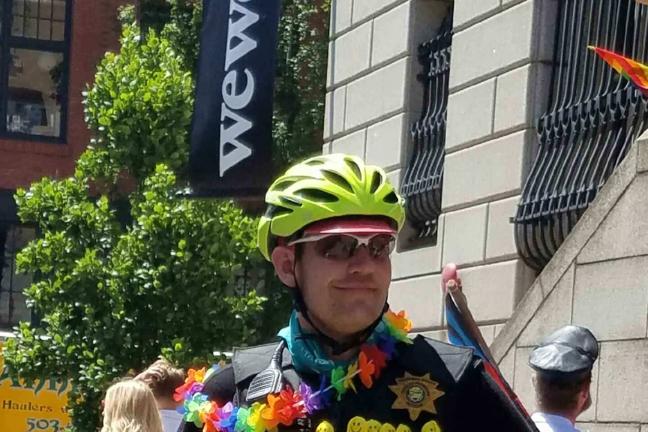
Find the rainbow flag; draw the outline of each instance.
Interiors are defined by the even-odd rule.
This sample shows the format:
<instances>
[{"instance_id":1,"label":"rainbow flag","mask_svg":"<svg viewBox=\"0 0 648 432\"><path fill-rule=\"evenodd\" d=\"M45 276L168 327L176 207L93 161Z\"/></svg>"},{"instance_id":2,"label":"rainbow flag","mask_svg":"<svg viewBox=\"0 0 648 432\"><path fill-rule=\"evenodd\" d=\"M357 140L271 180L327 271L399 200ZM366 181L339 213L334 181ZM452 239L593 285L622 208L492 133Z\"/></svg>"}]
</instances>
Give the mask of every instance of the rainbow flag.
<instances>
[{"instance_id":1,"label":"rainbow flag","mask_svg":"<svg viewBox=\"0 0 648 432\"><path fill-rule=\"evenodd\" d=\"M634 83L643 93L648 98L648 66L623 56L599 47L589 46L588 48L592 50L620 74Z\"/></svg>"}]
</instances>

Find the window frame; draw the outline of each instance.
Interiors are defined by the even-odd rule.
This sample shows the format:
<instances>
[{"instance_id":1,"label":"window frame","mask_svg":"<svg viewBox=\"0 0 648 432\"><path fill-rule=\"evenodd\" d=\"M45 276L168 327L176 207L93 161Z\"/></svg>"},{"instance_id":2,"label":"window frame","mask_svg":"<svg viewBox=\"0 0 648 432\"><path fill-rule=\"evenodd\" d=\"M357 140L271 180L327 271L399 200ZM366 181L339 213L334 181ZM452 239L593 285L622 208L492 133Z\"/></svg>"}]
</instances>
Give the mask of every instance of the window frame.
<instances>
[{"instance_id":1,"label":"window frame","mask_svg":"<svg viewBox=\"0 0 648 432\"><path fill-rule=\"evenodd\" d=\"M14 277L17 275L16 270L16 258L18 253L26 246L39 236L39 232L36 226L22 223L17 221L0 221L0 230L5 233L4 244L0 246L0 252L3 254L0 257L0 266L4 266L0 270L0 282L7 276L10 280L8 283L11 288L7 291L2 291L0 286L0 298L5 295L9 295L10 299L16 294L20 294L26 301L25 291L34 281L35 274L30 274L31 283L22 287L18 291L18 286L14 286ZM29 229L33 230L34 237L30 240L21 249L13 249L11 256L9 254L10 262L4 261L8 256L7 248L11 241L10 237L12 229ZM33 327L39 325L39 321L37 316L32 308L27 306L29 313L25 320L13 318L15 322L10 321L6 322L0 321L0 332L9 332L21 322L27 322Z\"/></svg>"},{"instance_id":2,"label":"window frame","mask_svg":"<svg viewBox=\"0 0 648 432\"><path fill-rule=\"evenodd\" d=\"M69 95L70 67L70 50L72 34L72 14L74 0L66 0L65 7L65 21L63 41L53 41L36 39L11 35L14 1L8 0L0 14L0 23L1 27L0 38L0 138L27 141L32 141L59 144L67 143ZM10 57L10 49L23 49L58 53L63 55L63 81L61 98L60 137L22 133L7 130L7 121ZM39 5L41 0L36 0Z\"/></svg>"}]
</instances>

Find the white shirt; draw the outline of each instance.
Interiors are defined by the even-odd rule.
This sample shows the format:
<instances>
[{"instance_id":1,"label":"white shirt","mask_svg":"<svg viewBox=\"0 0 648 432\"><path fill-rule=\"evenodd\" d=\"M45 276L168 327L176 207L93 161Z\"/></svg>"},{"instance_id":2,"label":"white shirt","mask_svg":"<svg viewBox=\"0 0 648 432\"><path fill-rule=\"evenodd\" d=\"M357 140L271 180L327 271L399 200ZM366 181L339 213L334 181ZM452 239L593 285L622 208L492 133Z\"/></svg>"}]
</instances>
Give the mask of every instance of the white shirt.
<instances>
[{"instance_id":1,"label":"white shirt","mask_svg":"<svg viewBox=\"0 0 648 432\"><path fill-rule=\"evenodd\" d=\"M171 409L162 409L159 411L162 422L164 432L177 432L179 427L182 420L182 415L176 411Z\"/></svg>"},{"instance_id":2,"label":"white shirt","mask_svg":"<svg viewBox=\"0 0 648 432\"><path fill-rule=\"evenodd\" d=\"M561 416L544 413L536 412L531 417L536 426L540 432L580 432L574 426L569 419Z\"/></svg>"}]
</instances>

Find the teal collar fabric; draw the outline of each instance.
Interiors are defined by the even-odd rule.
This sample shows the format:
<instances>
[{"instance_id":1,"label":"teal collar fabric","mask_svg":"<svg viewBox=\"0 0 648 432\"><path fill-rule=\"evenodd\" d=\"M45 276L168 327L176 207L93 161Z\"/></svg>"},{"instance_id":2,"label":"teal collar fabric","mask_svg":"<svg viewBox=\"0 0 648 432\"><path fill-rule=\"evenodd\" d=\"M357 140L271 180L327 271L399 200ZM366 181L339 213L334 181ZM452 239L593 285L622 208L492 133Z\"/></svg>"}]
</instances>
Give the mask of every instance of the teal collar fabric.
<instances>
[{"instance_id":1,"label":"teal collar fabric","mask_svg":"<svg viewBox=\"0 0 648 432\"><path fill-rule=\"evenodd\" d=\"M313 334L304 333L301 327L296 311L293 311L290 318L289 326L285 327L277 335L285 340L288 348L291 354L294 367L300 372L322 374L329 374L331 370L338 366L345 366L350 362L336 362L329 359L322 347Z\"/></svg>"}]
</instances>

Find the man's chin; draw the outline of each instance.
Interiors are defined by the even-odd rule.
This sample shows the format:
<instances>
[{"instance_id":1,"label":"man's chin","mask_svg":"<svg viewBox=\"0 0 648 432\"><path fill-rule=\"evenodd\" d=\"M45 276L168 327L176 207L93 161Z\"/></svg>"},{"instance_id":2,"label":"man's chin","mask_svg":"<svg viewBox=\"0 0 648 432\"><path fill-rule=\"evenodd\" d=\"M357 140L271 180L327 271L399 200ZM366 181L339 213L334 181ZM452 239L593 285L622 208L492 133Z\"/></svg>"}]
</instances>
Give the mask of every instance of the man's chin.
<instances>
[{"instance_id":1,"label":"man's chin","mask_svg":"<svg viewBox=\"0 0 648 432\"><path fill-rule=\"evenodd\" d=\"M375 313L373 310L368 310L362 314L357 308L353 311L349 311L345 313L340 313L336 323L336 327L346 333L353 334L363 331L373 324L378 319L381 314L381 310Z\"/></svg>"}]
</instances>

